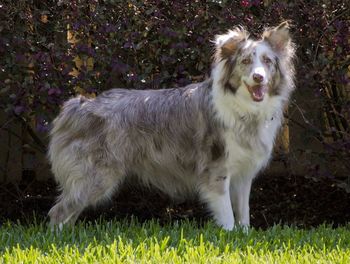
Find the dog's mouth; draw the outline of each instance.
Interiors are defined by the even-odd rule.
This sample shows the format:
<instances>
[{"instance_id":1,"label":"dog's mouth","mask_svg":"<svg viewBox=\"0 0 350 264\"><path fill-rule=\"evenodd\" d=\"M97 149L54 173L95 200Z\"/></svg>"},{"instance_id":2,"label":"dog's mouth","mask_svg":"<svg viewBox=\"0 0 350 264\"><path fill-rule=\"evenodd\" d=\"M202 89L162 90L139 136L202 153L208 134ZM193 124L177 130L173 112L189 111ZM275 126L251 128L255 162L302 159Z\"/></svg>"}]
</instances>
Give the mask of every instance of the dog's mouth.
<instances>
[{"instance_id":1,"label":"dog's mouth","mask_svg":"<svg viewBox=\"0 0 350 264\"><path fill-rule=\"evenodd\" d=\"M268 89L267 90L267 86L263 85L259 85L250 86L244 81L245 84L252 98L255 102L259 102L263 101L265 95Z\"/></svg>"}]
</instances>

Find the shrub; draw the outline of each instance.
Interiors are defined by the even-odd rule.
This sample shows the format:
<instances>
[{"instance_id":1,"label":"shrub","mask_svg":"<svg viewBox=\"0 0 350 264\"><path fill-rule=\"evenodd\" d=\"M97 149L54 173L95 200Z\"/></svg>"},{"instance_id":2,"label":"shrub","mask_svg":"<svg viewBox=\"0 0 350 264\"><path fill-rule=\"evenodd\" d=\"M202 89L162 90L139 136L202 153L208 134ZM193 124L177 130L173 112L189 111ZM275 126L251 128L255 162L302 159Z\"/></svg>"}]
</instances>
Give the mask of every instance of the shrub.
<instances>
[{"instance_id":1,"label":"shrub","mask_svg":"<svg viewBox=\"0 0 350 264\"><path fill-rule=\"evenodd\" d=\"M312 175L332 176L336 170L332 164L334 160L349 172L349 137L349 84L350 73L349 62L349 11L346 1L273 1L251 0L234 1L216 0L206 1L112 0L101 1L93 0L79 1L55 0L33 1L21 0L15 1L5 0L0 6L0 81L0 107L6 112L8 117L15 115L31 125L33 119L36 131L47 131L49 123L57 113L63 101L77 93L94 95L113 87L132 87L138 89L180 86L203 80L210 70L212 48L209 41L216 35L237 24L245 25L256 36L266 26L272 26L286 19L292 20L293 34L298 47L297 83L298 89L290 116L292 126L299 125L303 139L318 144L317 151L309 144L294 150L308 155L304 162ZM337 178L341 186L345 187L350 178ZM303 118L294 118L299 112ZM67 42L67 29L71 37Z\"/></svg>"}]
</instances>

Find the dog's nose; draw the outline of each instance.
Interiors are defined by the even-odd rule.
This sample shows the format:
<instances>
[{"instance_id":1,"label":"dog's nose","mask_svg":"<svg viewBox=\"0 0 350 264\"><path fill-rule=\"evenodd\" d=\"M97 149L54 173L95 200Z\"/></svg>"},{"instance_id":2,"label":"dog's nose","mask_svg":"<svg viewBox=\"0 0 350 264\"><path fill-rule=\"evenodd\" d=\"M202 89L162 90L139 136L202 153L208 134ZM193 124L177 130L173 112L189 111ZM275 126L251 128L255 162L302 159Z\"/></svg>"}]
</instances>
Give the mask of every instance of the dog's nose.
<instances>
[{"instance_id":1,"label":"dog's nose","mask_svg":"<svg viewBox=\"0 0 350 264\"><path fill-rule=\"evenodd\" d=\"M258 83L261 83L263 81L264 77L261 75L257 73L254 73L253 76L253 80Z\"/></svg>"}]
</instances>

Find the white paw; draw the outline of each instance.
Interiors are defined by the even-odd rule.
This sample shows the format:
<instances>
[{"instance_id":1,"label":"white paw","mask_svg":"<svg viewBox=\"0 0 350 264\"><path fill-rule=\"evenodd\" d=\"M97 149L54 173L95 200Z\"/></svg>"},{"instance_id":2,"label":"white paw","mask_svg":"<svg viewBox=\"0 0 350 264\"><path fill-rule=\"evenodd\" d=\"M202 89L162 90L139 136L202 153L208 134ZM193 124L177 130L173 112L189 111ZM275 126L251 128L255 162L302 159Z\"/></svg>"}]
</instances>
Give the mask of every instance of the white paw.
<instances>
[{"instance_id":1,"label":"white paw","mask_svg":"<svg viewBox=\"0 0 350 264\"><path fill-rule=\"evenodd\" d=\"M233 231L234 229L234 225L228 224L224 225L222 225L222 228L227 231Z\"/></svg>"},{"instance_id":2,"label":"white paw","mask_svg":"<svg viewBox=\"0 0 350 264\"><path fill-rule=\"evenodd\" d=\"M250 230L250 225L248 224L240 224L236 226L236 227L237 230L241 230L244 234L248 234Z\"/></svg>"},{"instance_id":3,"label":"white paw","mask_svg":"<svg viewBox=\"0 0 350 264\"><path fill-rule=\"evenodd\" d=\"M248 234L250 229L250 226L248 225L242 225L241 228L244 234Z\"/></svg>"}]
</instances>

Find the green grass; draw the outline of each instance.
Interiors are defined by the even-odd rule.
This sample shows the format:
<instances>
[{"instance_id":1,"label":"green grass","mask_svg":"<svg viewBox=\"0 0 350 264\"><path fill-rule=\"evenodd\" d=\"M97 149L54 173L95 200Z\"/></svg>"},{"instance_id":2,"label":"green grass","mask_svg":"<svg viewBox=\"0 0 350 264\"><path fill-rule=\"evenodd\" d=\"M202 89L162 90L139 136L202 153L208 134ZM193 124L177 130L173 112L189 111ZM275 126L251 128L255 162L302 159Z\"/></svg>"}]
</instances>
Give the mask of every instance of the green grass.
<instances>
[{"instance_id":1,"label":"green grass","mask_svg":"<svg viewBox=\"0 0 350 264\"><path fill-rule=\"evenodd\" d=\"M141 224L134 220L130 220L107 222L101 220L97 223L79 223L74 229L66 228L61 233L51 232L44 223L23 226L19 224L5 223L0 228L0 263L289 263L350 263L350 226L333 229L327 226L307 230L290 227L275 226L267 230L260 230L252 229L245 233L241 230L226 232L209 222L200 228L195 224L188 221L174 223L170 225L160 226L157 222L152 221Z\"/></svg>"}]
</instances>

